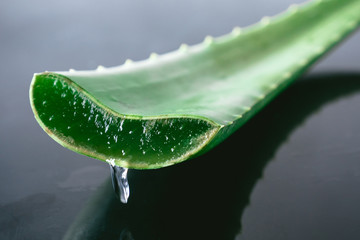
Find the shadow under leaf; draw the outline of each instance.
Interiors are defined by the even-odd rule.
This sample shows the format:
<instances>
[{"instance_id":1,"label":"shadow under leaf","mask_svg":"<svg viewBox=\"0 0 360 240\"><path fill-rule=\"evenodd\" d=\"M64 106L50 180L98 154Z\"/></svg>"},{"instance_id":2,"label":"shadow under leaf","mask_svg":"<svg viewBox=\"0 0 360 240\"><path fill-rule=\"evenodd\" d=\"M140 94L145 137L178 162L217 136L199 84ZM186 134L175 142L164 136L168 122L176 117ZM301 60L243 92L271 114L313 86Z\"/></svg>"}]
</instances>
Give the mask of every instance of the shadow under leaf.
<instances>
[{"instance_id":1,"label":"shadow under leaf","mask_svg":"<svg viewBox=\"0 0 360 240\"><path fill-rule=\"evenodd\" d=\"M296 82L280 95L253 118L229 138L213 150L198 158L173 166L161 169L141 171L132 170L129 174L129 180L131 187L131 194L128 204L122 204L115 196L109 179L98 189L95 195L91 198L67 232L64 239L144 239L148 240L155 239L234 239L241 229L241 217L245 208L249 203L249 198L253 188L262 175L265 166L273 157L277 150L295 128L319 108L329 102L349 94L358 92L360 88L360 74L344 74L338 73L334 74L311 75L303 78Z\"/></svg>"}]
</instances>

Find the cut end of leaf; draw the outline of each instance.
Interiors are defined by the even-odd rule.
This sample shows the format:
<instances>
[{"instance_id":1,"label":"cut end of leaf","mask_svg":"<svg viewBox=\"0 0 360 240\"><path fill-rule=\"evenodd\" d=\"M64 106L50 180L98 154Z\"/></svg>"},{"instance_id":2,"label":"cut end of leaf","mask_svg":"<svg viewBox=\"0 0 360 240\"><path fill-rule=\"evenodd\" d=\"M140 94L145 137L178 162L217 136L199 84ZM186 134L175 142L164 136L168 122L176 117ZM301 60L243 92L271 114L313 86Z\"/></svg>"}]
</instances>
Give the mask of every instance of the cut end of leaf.
<instances>
[{"instance_id":1,"label":"cut end of leaf","mask_svg":"<svg viewBox=\"0 0 360 240\"><path fill-rule=\"evenodd\" d=\"M178 163L190 158L206 145L220 128L209 121L192 117L170 116L148 117L122 115L104 106L68 78L57 73L43 73L34 75L30 90L30 102L36 118L40 125L52 138L65 147L82 154L104 161L108 159L114 159L116 165L127 168L146 169L160 168Z\"/></svg>"}]
</instances>

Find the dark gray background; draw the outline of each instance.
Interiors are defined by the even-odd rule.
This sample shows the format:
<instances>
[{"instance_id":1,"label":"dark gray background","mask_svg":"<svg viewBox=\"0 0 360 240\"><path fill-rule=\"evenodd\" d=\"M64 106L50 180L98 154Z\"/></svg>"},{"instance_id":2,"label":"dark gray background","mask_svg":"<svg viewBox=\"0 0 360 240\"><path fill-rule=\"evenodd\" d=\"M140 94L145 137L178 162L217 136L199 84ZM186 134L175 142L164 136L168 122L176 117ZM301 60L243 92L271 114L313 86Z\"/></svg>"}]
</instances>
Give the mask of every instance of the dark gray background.
<instances>
[{"instance_id":1,"label":"dark gray background","mask_svg":"<svg viewBox=\"0 0 360 240\"><path fill-rule=\"evenodd\" d=\"M264 151L262 144L271 154L259 157L264 161L255 168L253 175L242 169L239 174L252 176L244 179L250 183L245 186L228 183L238 177L231 169L231 179L217 179L209 175L203 176L202 168L214 173L218 169L226 175L227 168L221 163L217 166L216 157L225 158L230 165L232 158L250 162L256 160L249 151L242 153L240 144L242 137L239 133L225 143L239 150L240 158L234 150L227 155L220 155L221 149L227 149L224 145L200 159L191 161L173 169L130 173L132 192L129 206L116 206L116 217L112 216L112 221L120 221L119 229L100 230L115 233L101 237L118 239L123 228L132 233L133 239L176 239L184 233L190 240L202 235L222 239L283 239L359 239L360 235L360 146L359 114L360 94L355 79L360 80L360 33L357 32L313 69L302 83L297 84L289 91L300 98L293 100L291 94L281 96L284 101L294 102L300 108L310 106L307 89L317 91L312 93L316 107L299 117L303 122L291 125L290 130L276 146L270 145L272 135L264 136L264 132L251 124L266 124L270 121L282 120L294 114L294 108L278 101L267 108L270 113L264 115L265 120L257 118L245 127L244 133L254 137L252 148L259 152ZM234 26L245 26L257 22L263 15L271 16L285 10L289 4L302 1L281 0L275 1L258 0L246 1L225 0L139 1L96 1L90 0L64 1L34 0L30 1L0 0L0 9L0 232L0 239L61 239L81 209L104 181L108 181L108 166L100 162L74 153L61 147L44 133L33 118L28 99L28 90L33 73L47 70L94 69L97 65L114 66L121 64L128 58L138 61L148 57L151 52L163 53L177 49L181 43L194 44L201 42L206 35L220 36L231 31ZM171 184L175 176L181 177L180 171L193 171L194 189L183 188L181 182L174 183L180 191L168 190L174 188ZM213 219L214 226L206 229L198 228L193 223L176 210L180 205L189 218L202 223ZM335 87L326 87L329 82L340 89L336 99L332 96L324 96L322 101L318 100L327 89L331 92ZM223 206L229 204L228 215L218 217L210 212L220 213ZM157 196L148 189L158 187L164 190ZM165 219L172 218L179 228L170 227ZM206 206L198 216L195 210L200 206ZM153 212L141 211L132 209L158 209ZM209 169L199 166L210 163L214 165ZM341 90L344 80L348 83L348 88ZM187 202L175 202L185 195ZM320 83L321 87L313 87L311 81ZM127 223L124 216L139 224ZM147 183L146 187L142 185L142 177ZM144 196L144 188L151 197ZM235 192L239 198L232 197Z\"/></svg>"}]
</instances>

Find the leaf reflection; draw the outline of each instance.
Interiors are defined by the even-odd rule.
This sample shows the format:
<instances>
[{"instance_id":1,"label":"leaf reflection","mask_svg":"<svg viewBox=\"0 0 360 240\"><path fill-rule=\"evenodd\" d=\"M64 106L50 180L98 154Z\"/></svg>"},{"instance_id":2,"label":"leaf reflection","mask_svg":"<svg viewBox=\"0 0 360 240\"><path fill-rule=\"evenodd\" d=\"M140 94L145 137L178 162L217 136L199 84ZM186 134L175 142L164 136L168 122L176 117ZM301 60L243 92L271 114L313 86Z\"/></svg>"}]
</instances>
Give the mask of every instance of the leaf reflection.
<instances>
[{"instance_id":1,"label":"leaf reflection","mask_svg":"<svg viewBox=\"0 0 360 240\"><path fill-rule=\"evenodd\" d=\"M155 170L138 171L132 170L129 174L132 190L132 195L126 205L120 203L114 194L109 179L99 188L94 196L90 199L66 234L64 239L173 239L233 239L241 230L241 217L245 208L249 203L249 198L252 190L256 183L261 177L266 164L271 160L279 147L295 128L321 106L342 96L357 92L360 87L360 74L326 74L307 77L297 82L282 94L239 130L223 143L203 156L171 167Z\"/></svg>"}]
</instances>

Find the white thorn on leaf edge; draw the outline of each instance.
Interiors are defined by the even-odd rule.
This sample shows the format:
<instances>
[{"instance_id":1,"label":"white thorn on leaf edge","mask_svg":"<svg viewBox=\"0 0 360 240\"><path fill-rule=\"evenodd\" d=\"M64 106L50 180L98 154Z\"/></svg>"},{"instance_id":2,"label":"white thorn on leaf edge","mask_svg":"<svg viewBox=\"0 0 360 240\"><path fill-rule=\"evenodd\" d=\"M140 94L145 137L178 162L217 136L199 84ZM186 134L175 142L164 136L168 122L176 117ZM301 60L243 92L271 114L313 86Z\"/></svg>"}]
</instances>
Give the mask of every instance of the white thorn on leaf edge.
<instances>
[{"instance_id":1,"label":"white thorn on leaf edge","mask_svg":"<svg viewBox=\"0 0 360 240\"><path fill-rule=\"evenodd\" d=\"M129 65L133 63L134 62L130 59L126 59L126 60L124 64L125 65Z\"/></svg>"},{"instance_id":2,"label":"white thorn on leaf edge","mask_svg":"<svg viewBox=\"0 0 360 240\"><path fill-rule=\"evenodd\" d=\"M242 29L241 28L237 26L238 27L234 27L232 31L232 34L236 36L240 35L242 31Z\"/></svg>"},{"instance_id":3,"label":"white thorn on leaf edge","mask_svg":"<svg viewBox=\"0 0 360 240\"><path fill-rule=\"evenodd\" d=\"M299 7L297 4L291 4L288 8L289 11L294 12L298 11Z\"/></svg>"},{"instance_id":4,"label":"white thorn on leaf edge","mask_svg":"<svg viewBox=\"0 0 360 240\"><path fill-rule=\"evenodd\" d=\"M100 65L95 69L98 71L102 71L106 69L104 66Z\"/></svg>"},{"instance_id":5,"label":"white thorn on leaf edge","mask_svg":"<svg viewBox=\"0 0 360 240\"><path fill-rule=\"evenodd\" d=\"M153 52L153 53L150 54L149 58L150 60L154 60L158 58L158 54Z\"/></svg>"},{"instance_id":6,"label":"white thorn on leaf edge","mask_svg":"<svg viewBox=\"0 0 360 240\"><path fill-rule=\"evenodd\" d=\"M287 72L283 74L283 77L287 79L288 78L290 78L292 74L289 72Z\"/></svg>"},{"instance_id":7,"label":"white thorn on leaf edge","mask_svg":"<svg viewBox=\"0 0 360 240\"><path fill-rule=\"evenodd\" d=\"M270 23L271 19L270 17L266 16L265 16L260 20L261 24L266 25L268 25Z\"/></svg>"},{"instance_id":8,"label":"white thorn on leaf edge","mask_svg":"<svg viewBox=\"0 0 360 240\"><path fill-rule=\"evenodd\" d=\"M188 49L188 45L183 43L183 44L180 45L179 50L179 51L184 52L186 52Z\"/></svg>"},{"instance_id":9,"label":"white thorn on leaf edge","mask_svg":"<svg viewBox=\"0 0 360 240\"><path fill-rule=\"evenodd\" d=\"M214 39L213 38L212 36L206 36L204 39L204 43L207 44L212 44Z\"/></svg>"}]
</instances>

